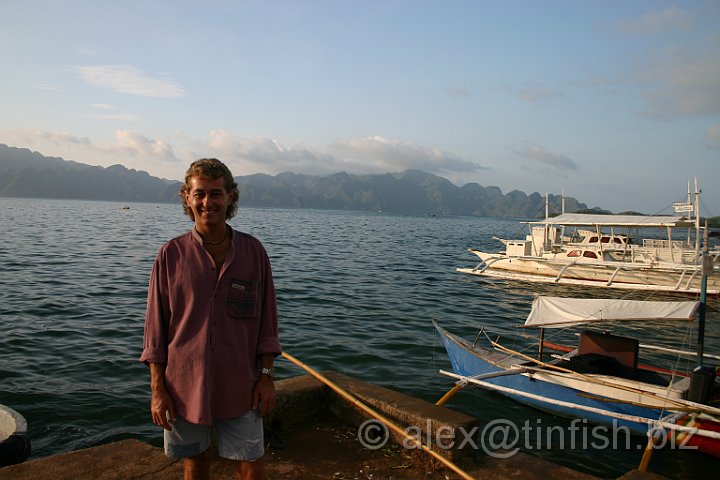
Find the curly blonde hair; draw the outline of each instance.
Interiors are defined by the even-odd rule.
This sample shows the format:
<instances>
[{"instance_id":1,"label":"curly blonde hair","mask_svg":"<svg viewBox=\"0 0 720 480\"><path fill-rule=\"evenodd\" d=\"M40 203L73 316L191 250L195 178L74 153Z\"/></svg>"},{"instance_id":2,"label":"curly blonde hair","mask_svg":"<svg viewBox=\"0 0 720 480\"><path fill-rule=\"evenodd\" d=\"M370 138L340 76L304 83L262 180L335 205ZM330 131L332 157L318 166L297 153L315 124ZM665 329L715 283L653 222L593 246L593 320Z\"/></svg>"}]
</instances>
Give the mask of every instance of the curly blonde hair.
<instances>
[{"instance_id":1,"label":"curly blonde hair","mask_svg":"<svg viewBox=\"0 0 720 480\"><path fill-rule=\"evenodd\" d=\"M190 217L193 221L195 220L193 212L189 205L187 204L186 197L190 189L189 183L191 178L196 177L205 177L214 179L223 177L225 190L232 195L232 202L228 207L226 213L226 220L231 218L237 213L239 193L237 184L232 174L227 166L219 160L214 158L204 158L193 162L186 172L184 182L181 186L179 193L183 207L184 213Z\"/></svg>"}]
</instances>

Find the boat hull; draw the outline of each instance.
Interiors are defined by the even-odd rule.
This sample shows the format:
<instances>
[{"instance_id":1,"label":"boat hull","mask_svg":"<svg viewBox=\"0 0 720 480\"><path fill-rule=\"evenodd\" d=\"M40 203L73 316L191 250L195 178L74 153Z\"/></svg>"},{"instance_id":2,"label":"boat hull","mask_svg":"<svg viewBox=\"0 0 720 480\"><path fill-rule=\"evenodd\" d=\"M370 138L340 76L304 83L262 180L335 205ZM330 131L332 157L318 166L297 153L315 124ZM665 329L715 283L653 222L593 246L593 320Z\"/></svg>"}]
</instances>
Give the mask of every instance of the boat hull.
<instances>
[{"instance_id":1,"label":"boat hull","mask_svg":"<svg viewBox=\"0 0 720 480\"><path fill-rule=\"evenodd\" d=\"M571 261L564 259L528 256L524 257L512 257L501 254L493 254L471 249L482 261L476 268L459 268L458 272L476 275L532 282L594 286L601 287L640 290L652 290L696 294L701 291L701 272L698 266L657 266L619 262L585 262ZM707 294L720 295L720 273L714 271L707 279Z\"/></svg>"},{"instance_id":2,"label":"boat hull","mask_svg":"<svg viewBox=\"0 0 720 480\"><path fill-rule=\"evenodd\" d=\"M500 375L482 381L497 387L492 389L522 404L569 419L583 418L589 422L607 427L613 441L623 441L622 435L634 434L645 435L654 428L641 419L659 419L672 410L664 398L654 396L649 388L650 395L642 395L633 401L612 388L606 390L607 397L600 395L597 388L593 392L593 385L584 385L585 388L572 388L561 380L551 379L557 375L545 375L534 372ZM447 332L436 323L435 326L447 351L454 372L463 377L500 373L504 370L519 369L518 365L506 354L499 355L496 351L472 344ZM720 440L696 435L685 438L681 435L671 437L673 442L664 442L698 450L704 453L720 457ZM688 425L711 432L720 432L720 424L711 420ZM681 419L677 423L683 426L687 420ZM666 395L671 402L675 399L670 395ZM627 418L613 418L613 414ZM520 394L508 393L508 389ZM639 419L635 421L627 417L633 417Z\"/></svg>"},{"instance_id":3,"label":"boat hull","mask_svg":"<svg viewBox=\"0 0 720 480\"><path fill-rule=\"evenodd\" d=\"M693 436L688 438L685 444L688 447L695 448L704 453L719 457L720 457L720 442L708 438L697 436ZM698 423L690 421L687 417L678 421L678 424L692 426L709 431L720 432L720 423L712 421L702 420ZM684 443L685 439L680 434L679 441Z\"/></svg>"},{"instance_id":4,"label":"boat hull","mask_svg":"<svg viewBox=\"0 0 720 480\"><path fill-rule=\"evenodd\" d=\"M627 404L611 404L601 401L598 397L580 396L578 390L539 379L537 375L527 373L497 377L486 382L503 387L566 403L578 404L593 408L612 411L616 413L649 418L658 418L659 410ZM494 354L494 351L478 346L474 346L442 329L438 326L438 331L449 357L454 372L463 376L473 376L511 368L510 364L500 365L486 359ZM553 403L534 399L521 395L503 394L519 402L546 412L567 418L578 418L578 410ZM590 422L614 428L625 428L636 434L645 435L648 430L647 425L643 423L610 419L606 416L596 413L583 411L582 416Z\"/></svg>"}]
</instances>

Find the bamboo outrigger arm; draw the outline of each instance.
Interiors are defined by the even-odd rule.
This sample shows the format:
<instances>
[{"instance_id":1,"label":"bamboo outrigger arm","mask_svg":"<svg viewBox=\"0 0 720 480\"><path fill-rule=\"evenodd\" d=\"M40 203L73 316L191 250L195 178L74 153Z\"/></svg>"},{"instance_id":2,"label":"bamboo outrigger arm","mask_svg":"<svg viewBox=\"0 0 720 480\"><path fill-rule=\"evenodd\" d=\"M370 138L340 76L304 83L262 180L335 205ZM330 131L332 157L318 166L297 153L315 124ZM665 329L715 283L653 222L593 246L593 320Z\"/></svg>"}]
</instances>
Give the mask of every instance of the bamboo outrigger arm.
<instances>
[{"instance_id":1,"label":"bamboo outrigger arm","mask_svg":"<svg viewBox=\"0 0 720 480\"><path fill-rule=\"evenodd\" d=\"M676 349L669 348L660 346L651 345L640 343L639 347L644 349L661 351L671 353L673 353L685 356L696 356L698 352L692 352ZM704 353L704 357L709 358L716 360L720 360L720 355L716 355Z\"/></svg>"},{"instance_id":2,"label":"bamboo outrigger arm","mask_svg":"<svg viewBox=\"0 0 720 480\"><path fill-rule=\"evenodd\" d=\"M650 426L660 426L678 432L683 432L715 439L720 440L720 432L709 431L696 428L679 425L661 420L614 412L597 408L559 400L551 399L538 395L506 387L460 375L442 370L438 371L444 375L478 385L488 389L525 397L537 400L568 408L583 410L613 418L639 423L644 423Z\"/></svg>"},{"instance_id":3,"label":"bamboo outrigger arm","mask_svg":"<svg viewBox=\"0 0 720 480\"><path fill-rule=\"evenodd\" d=\"M553 283L558 283L567 269L577 264L577 262L571 262L564 266L563 267L555 278Z\"/></svg>"},{"instance_id":4,"label":"bamboo outrigger arm","mask_svg":"<svg viewBox=\"0 0 720 480\"><path fill-rule=\"evenodd\" d=\"M611 286L616 276L623 268L622 266L618 266L614 272L612 274L606 284L606 286Z\"/></svg>"},{"instance_id":5,"label":"bamboo outrigger arm","mask_svg":"<svg viewBox=\"0 0 720 480\"><path fill-rule=\"evenodd\" d=\"M671 398L663 397L659 396L654 393L635 388L629 386L601 380L594 377L576 372L572 370L548 363L540 361L516 351L503 346L496 342L492 342L494 347L509 354L514 355L535 363L549 370L553 370L575 376L591 383L611 387L630 392L657 398L670 405L678 407L687 407L687 404ZM698 411L706 411L712 414L716 414L720 413L720 409L710 407L700 408L703 406L698 406ZM533 369L531 366L527 368ZM546 370L547 373L551 373Z\"/></svg>"},{"instance_id":6,"label":"bamboo outrigger arm","mask_svg":"<svg viewBox=\"0 0 720 480\"><path fill-rule=\"evenodd\" d=\"M471 378L477 380L482 380L504 376L513 375L528 371L529 368L523 367L499 371L491 372L484 374L477 375L467 378ZM434 405L440 406L444 405L447 401L463 388L467 385L467 381L460 380L442 397Z\"/></svg>"},{"instance_id":7,"label":"bamboo outrigger arm","mask_svg":"<svg viewBox=\"0 0 720 480\"><path fill-rule=\"evenodd\" d=\"M366 405L361 401L350 393L343 389L323 375L286 352L281 352L283 357L298 366L323 383L348 402L373 418L377 419L400 436L409 441L411 445L415 445L446 466L462 478L466 480L474 480L473 477L449 460L420 442L414 437L410 435L403 429L385 416Z\"/></svg>"}]
</instances>

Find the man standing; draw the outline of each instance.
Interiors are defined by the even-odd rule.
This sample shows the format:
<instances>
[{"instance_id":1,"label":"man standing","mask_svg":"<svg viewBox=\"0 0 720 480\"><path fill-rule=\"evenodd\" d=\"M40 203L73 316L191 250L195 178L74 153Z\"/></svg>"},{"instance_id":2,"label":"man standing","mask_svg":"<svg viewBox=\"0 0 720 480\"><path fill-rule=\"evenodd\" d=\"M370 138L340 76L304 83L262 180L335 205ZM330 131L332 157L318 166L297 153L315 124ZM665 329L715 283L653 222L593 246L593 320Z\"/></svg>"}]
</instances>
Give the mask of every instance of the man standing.
<instances>
[{"instance_id":1,"label":"man standing","mask_svg":"<svg viewBox=\"0 0 720 480\"><path fill-rule=\"evenodd\" d=\"M201 159L191 164L180 192L184 212L194 221L194 229L162 246L154 263L149 284L143 350L140 360L150 366L151 386L151 411L153 423L163 427L166 455L184 460L184 479L208 478L210 466L209 450L211 429L215 431L220 456L236 461L238 479L267 479L261 458L264 454L262 417L274 407L274 389L272 378L273 359L281 352L278 336L275 290L268 256L260 242L252 236L234 230L225 222L237 212L238 189L230 170L218 159Z\"/></svg>"}]
</instances>

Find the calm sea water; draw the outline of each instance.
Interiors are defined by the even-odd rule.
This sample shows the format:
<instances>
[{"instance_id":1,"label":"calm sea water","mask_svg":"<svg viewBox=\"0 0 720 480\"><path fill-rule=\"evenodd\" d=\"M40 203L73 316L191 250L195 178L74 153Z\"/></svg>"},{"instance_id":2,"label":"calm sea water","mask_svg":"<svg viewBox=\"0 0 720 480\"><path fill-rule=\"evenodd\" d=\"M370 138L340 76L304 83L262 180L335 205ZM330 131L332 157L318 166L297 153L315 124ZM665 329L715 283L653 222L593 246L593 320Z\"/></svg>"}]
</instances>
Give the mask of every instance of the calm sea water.
<instances>
[{"instance_id":1,"label":"calm sea water","mask_svg":"<svg viewBox=\"0 0 720 480\"><path fill-rule=\"evenodd\" d=\"M162 432L150 423L148 370L137 361L141 350L147 281L154 256L163 242L192 228L177 204L126 204L122 203L0 198L0 402L19 410L29 422L35 458L132 437L160 446ZM453 383L437 371L450 365L430 322L434 317L453 332L473 339L481 323L499 334L516 334L515 326L525 318L535 293L625 297L626 292L603 292L489 281L455 273L455 267L475 265L476 259L465 250L471 246L497 246L492 235L513 236L521 233L516 221L486 218L417 216L351 212L265 209L241 209L231 224L263 241L272 260L279 302L281 339L284 349L318 370L334 370L435 402ZM568 439L543 440L522 446L525 451L611 479L638 465L644 439L633 439L629 448L584 448L578 438L572 451ZM521 428L527 419L533 425L569 427L569 421L545 415L491 393L474 390L459 393L448 405L478 417L482 423L505 417ZM720 468L720 462L693 452L656 451L650 468L673 478L695 477ZM710 306L707 353L720 353L717 303ZM670 337L684 337L686 330L656 332L654 342L675 346ZM280 358L277 363L280 378L304 373ZM522 349L524 340L507 340L509 346Z\"/></svg>"}]
</instances>

